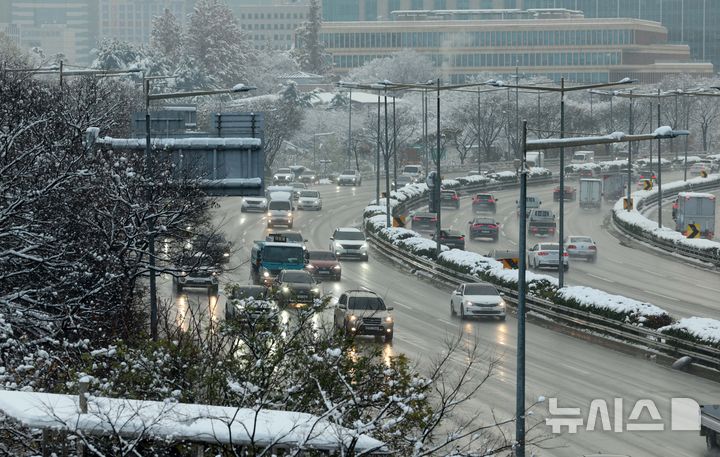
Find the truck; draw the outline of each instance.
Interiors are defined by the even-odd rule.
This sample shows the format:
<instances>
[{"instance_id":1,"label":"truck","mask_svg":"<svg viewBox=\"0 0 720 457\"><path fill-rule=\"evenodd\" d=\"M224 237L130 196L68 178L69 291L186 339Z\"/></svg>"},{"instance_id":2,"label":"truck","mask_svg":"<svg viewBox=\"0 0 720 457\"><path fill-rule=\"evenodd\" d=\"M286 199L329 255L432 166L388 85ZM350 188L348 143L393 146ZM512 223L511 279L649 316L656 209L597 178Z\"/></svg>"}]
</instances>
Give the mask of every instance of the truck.
<instances>
[{"instance_id":1,"label":"truck","mask_svg":"<svg viewBox=\"0 0 720 457\"><path fill-rule=\"evenodd\" d=\"M251 275L253 284L260 285L270 286L281 270L304 270L307 262L304 246L298 243L291 243L283 240L280 234L273 239L276 241L255 241L251 251Z\"/></svg>"},{"instance_id":2,"label":"truck","mask_svg":"<svg viewBox=\"0 0 720 457\"><path fill-rule=\"evenodd\" d=\"M527 224L529 233L536 236L551 236L555 234L556 226L555 216L551 210L547 209L536 208L531 210L528 217L528 224Z\"/></svg>"},{"instance_id":3,"label":"truck","mask_svg":"<svg viewBox=\"0 0 720 457\"><path fill-rule=\"evenodd\" d=\"M715 234L715 195L707 193L683 192L679 192L676 202L676 208L673 208L676 230L687 236L691 235L694 230L689 225L699 226L700 237L708 239L713 239Z\"/></svg>"},{"instance_id":4,"label":"truck","mask_svg":"<svg viewBox=\"0 0 720 457\"><path fill-rule=\"evenodd\" d=\"M603 191L603 195L606 202L616 201L622 197L627 191L627 172L617 172L613 173L603 173L602 178L603 183L602 187Z\"/></svg>"},{"instance_id":5,"label":"truck","mask_svg":"<svg viewBox=\"0 0 720 457\"><path fill-rule=\"evenodd\" d=\"M580 208L586 209L589 208L600 208L602 203L602 191L603 181L600 179L580 179L579 184L579 202Z\"/></svg>"},{"instance_id":6,"label":"truck","mask_svg":"<svg viewBox=\"0 0 720 457\"><path fill-rule=\"evenodd\" d=\"M526 152L526 162L527 166L531 167L544 167L545 152L541 151Z\"/></svg>"},{"instance_id":7,"label":"truck","mask_svg":"<svg viewBox=\"0 0 720 457\"><path fill-rule=\"evenodd\" d=\"M705 436L707 448L709 455L719 455L716 453L720 453L720 405L702 405L700 408L700 435Z\"/></svg>"}]
</instances>

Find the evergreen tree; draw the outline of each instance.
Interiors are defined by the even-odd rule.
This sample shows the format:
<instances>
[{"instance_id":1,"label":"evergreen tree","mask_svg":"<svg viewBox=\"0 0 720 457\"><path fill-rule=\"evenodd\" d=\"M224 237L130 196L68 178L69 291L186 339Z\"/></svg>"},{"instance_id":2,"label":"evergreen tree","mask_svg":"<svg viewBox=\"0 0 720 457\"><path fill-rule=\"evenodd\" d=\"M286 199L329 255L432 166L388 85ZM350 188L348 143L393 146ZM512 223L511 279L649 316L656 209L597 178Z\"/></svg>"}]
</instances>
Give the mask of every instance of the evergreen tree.
<instances>
[{"instance_id":1,"label":"evergreen tree","mask_svg":"<svg viewBox=\"0 0 720 457\"><path fill-rule=\"evenodd\" d=\"M170 10L165 9L163 15L153 18L153 26L150 39L150 45L152 49L160 54L170 61L176 63L182 54L182 45L184 38L184 30L180 23Z\"/></svg>"},{"instance_id":2,"label":"evergreen tree","mask_svg":"<svg viewBox=\"0 0 720 457\"><path fill-rule=\"evenodd\" d=\"M244 40L244 36L235 17L227 4L219 0L200 0L196 5L194 11L191 15L185 43L185 53L193 62L196 68L221 84L230 86L244 79L246 64L251 52Z\"/></svg>"},{"instance_id":3,"label":"evergreen tree","mask_svg":"<svg viewBox=\"0 0 720 457\"><path fill-rule=\"evenodd\" d=\"M319 0L310 0L308 19L296 30L297 46L294 52L295 57L303 71L318 74L324 74L330 70L330 61L329 56L325 51L324 44L320 40L320 31L322 23L321 9Z\"/></svg>"}]
</instances>

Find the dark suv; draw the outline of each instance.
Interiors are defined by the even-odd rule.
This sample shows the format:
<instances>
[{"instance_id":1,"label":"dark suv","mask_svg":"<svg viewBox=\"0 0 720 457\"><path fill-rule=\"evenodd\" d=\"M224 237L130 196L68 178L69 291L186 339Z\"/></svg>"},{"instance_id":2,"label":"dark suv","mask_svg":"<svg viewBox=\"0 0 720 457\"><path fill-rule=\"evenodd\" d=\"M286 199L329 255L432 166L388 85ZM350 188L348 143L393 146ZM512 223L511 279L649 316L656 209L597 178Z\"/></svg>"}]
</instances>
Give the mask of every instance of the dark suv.
<instances>
[{"instance_id":1,"label":"dark suv","mask_svg":"<svg viewBox=\"0 0 720 457\"><path fill-rule=\"evenodd\" d=\"M498 200L493 194L489 193L482 193L480 194L476 194L472 201L472 205L473 213L477 214L478 213L485 212L496 213L496 203Z\"/></svg>"},{"instance_id":2,"label":"dark suv","mask_svg":"<svg viewBox=\"0 0 720 457\"><path fill-rule=\"evenodd\" d=\"M444 207L449 207L457 209L461 208L460 207L460 200L458 192L454 190L442 190L440 199L441 207L446 208Z\"/></svg>"},{"instance_id":3,"label":"dark suv","mask_svg":"<svg viewBox=\"0 0 720 457\"><path fill-rule=\"evenodd\" d=\"M420 232L433 232L436 230L437 220L437 215L434 213L416 213L412 215L412 230Z\"/></svg>"},{"instance_id":4,"label":"dark suv","mask_svg":"<svg viewBox=\"0 0 720 457\"><path fill-rule=\"evenodd\" d=\"M461 232L457 230L451 229L442 229L440 232L440 243L445 245L452 249L453 248L461 250L465 250L465 235ZM435 234L433 234L431 238L435 241Z\"/></svg>"},{"instance_id":5,"label":"dark suv","mask_svg":"<svg viewBox=\"0 0 720 457\"><path fill-rule=\"evenodd\" d=\"M493 218L489 217L476 217L469 222L469 235L470 239L483 238L490 238L494 241L497 241L499 236L499 228L500 224Z\"/></svg>"}]
</instances>

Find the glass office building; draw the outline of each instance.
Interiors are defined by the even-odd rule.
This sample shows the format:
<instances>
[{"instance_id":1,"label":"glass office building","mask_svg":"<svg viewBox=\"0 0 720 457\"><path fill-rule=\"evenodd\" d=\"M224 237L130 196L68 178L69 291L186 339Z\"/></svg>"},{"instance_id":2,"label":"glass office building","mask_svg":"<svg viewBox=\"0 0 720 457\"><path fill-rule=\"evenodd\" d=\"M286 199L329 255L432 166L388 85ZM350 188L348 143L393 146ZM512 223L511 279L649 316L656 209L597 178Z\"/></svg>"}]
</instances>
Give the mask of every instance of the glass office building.
<instances>
[{"instance_id":1,"label":"glass office building","mask_svg":"<svg viewBox=\"0 0 720 457\"><path fill-rule=\"evenodd\" d=\"M524 74L544 75L556 80L562 77L574 82L603 82L629 77L645 82L655 82L670 74L685 73L710 76L714 70L710 63L692 63L688 46L667 44L667 29L655 22L632 19L587 19L570 14L567 19L469 20L437 20L352 22L323 23L321 39L332 56L336 72L343 73L362 65L367 61L409 48L426 55L442 70L445 79L452 82L462 82L482 72L501 74L512 73L517 65Z\"/></svg>"}]
</instances>

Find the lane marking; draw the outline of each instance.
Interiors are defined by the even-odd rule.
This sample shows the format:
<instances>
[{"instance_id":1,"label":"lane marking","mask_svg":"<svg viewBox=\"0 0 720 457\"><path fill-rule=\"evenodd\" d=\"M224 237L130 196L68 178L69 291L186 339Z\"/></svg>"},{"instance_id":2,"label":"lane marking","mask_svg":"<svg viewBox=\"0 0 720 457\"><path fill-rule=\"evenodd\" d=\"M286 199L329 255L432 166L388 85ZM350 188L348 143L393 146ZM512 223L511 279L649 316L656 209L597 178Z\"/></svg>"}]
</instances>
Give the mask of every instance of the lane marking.
<instances>
[{"instance_id":1,"label":"lane marking","mask_svg":"<svg viewBox=\"0 0 720 457\"><path fill-rule=\"evenodd\" d=\"M607 278L590 273L586 273L587 275L607 282L613 283L616 282L612 280Z\"/></svg>"},{"instance_id":2,"label":"lane marking","mask_svg":"<svg viewBox=\"0 0 720 457\"><path fill-rule=\"evenodd\" d=\"M412 307L409 306L399 302L395 301L393 303L399 306L407 309L412 310Z\"/></svg>"},{"instance_id":3,"label":"lane marking","mask_svg":"<svg viewBox=\"0 0 720 457\"><path fill-rule=\"evenodd\" d=\"M672 297L647 290L643 290L643 292L670 300L678 302L681 301Z\"/></svg>"},{"instance_id":4,"label":"lane marking","mask_svg":"<svg viewBox=\"0 0 720 457\"><path fill-rule=\"evenodd\" d=\"M513 245L517 245L517 243L511 239L507 238L507 240L506 241L511 244Z\"/></svg>"},{"instance_id":5,"label":"lane marking","mask_svg":"<svg viewBox=\"0 0 720 457\"><path fill-rule=\"evenodd\" d=\"M442 319L437 319L438 321L454 327L458 327L459 326L455 323L450 322Z\"/></svg>"},{"instance_id":6,"label":"lane marking","mask_svg":"<svg viewBox=\"0 0 720 457\"><path fill-rule=\"evenodd\" d=\"M720 292L720 289L713 288L709 287L699 284L693 284L697 287L712 291L716 292Z\"/></svg>"}]
</instances>

